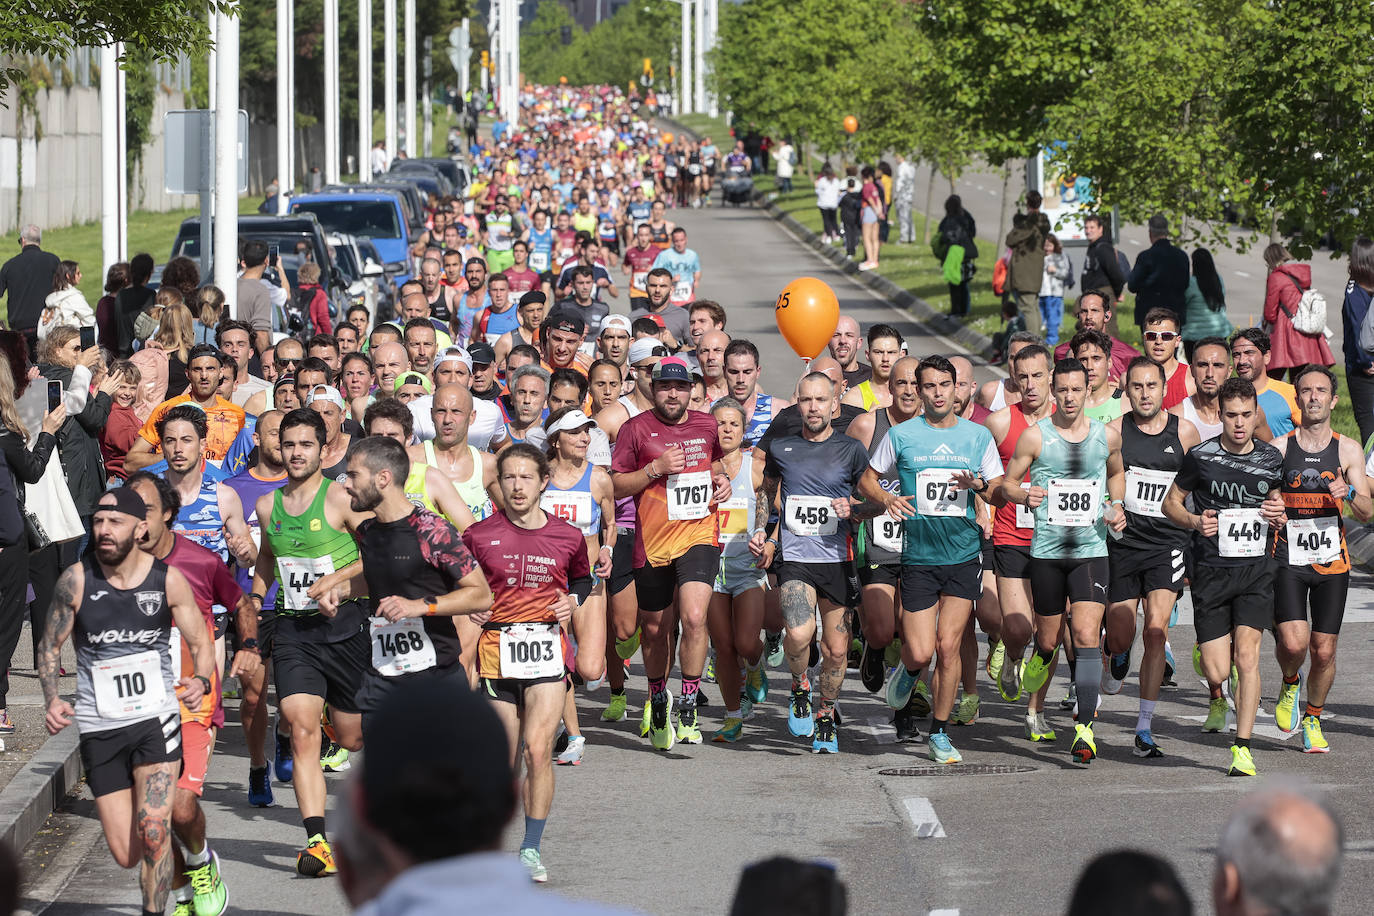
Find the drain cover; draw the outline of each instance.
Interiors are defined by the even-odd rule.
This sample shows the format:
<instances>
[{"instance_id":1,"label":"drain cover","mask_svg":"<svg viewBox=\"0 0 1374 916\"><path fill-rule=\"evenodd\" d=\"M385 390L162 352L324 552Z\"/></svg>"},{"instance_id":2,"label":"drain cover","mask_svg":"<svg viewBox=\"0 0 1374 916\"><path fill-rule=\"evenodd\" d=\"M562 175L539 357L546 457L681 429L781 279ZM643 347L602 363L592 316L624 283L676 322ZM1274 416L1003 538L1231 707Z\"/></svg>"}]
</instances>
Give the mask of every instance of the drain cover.
<instances>
[{"instance_id":1,"label":"drain cover","mask_svg":"<svg viewBox=\"0 0 1374 916\"><path fill-rule=\"evenodd\" d=\"M953 764L939 765L892 768L880 770L878 775L885 776L914 777L972 775L1008 775L1035 772L1037 767L1021 765Z\"/></svg>"}]
</instances>

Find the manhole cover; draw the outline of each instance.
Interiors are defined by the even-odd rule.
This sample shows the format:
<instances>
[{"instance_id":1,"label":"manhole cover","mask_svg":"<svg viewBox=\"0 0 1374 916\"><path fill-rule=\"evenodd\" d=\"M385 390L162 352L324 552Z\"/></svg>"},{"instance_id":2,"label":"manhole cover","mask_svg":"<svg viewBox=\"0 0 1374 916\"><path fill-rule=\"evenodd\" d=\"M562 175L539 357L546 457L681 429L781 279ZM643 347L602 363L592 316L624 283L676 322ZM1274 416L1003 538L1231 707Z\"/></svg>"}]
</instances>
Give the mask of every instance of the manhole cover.
<instances>
[{"instance_id":1,"label":"manhole cover","mask_svg":"<svg viewBox=\"0 0 1374 916\"><path fill-rule=\"evenodd\" d=\"M1037 767L1021 765L953 764L948 765L938 765L892 768L880 770L878 775L887 776L914 777L972 775L1008 775L1035 772Z\"/></svg>"}]
</instances>

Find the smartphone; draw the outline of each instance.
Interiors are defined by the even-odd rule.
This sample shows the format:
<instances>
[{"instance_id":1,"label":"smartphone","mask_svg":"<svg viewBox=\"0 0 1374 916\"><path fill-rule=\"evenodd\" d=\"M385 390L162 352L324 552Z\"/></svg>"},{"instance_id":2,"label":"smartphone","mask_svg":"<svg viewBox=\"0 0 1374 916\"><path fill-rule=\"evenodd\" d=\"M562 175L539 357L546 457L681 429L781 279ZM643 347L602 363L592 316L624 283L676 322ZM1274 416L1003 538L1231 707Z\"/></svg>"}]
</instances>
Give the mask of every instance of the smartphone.
<instances>
[{"instance_id":1,"label":"smartphone","mask_svg":"<svg viewBox=\"0 0 1374 916\"><path fill-rule=\"evenodd\" d=\"M96 328L84 326L80 328L80 347L83 351L96 345Z\"/></svg>"},{"instance_id":2,"label":"smartphone","mask_svg":"<svg viewBox=\"0 0 1374 916\"><path fill-rule=\"evenodd\" d=\"M267 262L269 266L275 266L279 258L280 254L279 246L274 244L268 247L268 260Z\"/></svg>"},{"instance_id":3,"label":"smartphone","mask_svg":"<svg viewBox=\"0 0 1374 916\"><path fill-rule=\"evenodd\" d=\"M47 394L48 412L52 412L61 404L64 392L63 384L61 381L51 380L47 382Z\"/></svg>"}]
</instances>

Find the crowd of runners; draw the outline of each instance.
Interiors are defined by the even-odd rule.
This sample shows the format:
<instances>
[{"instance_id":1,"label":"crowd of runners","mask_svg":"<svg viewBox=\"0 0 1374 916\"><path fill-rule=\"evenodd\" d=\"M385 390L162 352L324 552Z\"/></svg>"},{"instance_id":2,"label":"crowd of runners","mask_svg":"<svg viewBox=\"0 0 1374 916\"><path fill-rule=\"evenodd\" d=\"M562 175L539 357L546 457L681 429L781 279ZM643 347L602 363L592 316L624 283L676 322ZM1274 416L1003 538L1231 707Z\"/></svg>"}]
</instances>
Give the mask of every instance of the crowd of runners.
<instances>
[{"instance_id":1,"label":"crowd of runners","mask_svg":"<svg viewBox=\"0 0 1374 916\"><path fill-rule=\"evenodd\" d=\"M1160 308L1145 317L1145 353L1118 360L1107 299L1088 291L1078 304L1081 329L1055 353L1028 332L1010 338L1006 379L976 386L968 358L908 355L898 330L842 316L829 346L785 392L762 392L758 346L730 332L726 305L697 295L707 285L728 302L729 277L710 278L669 213L710 194L710 175L735 152L660 134L611 89L531 92L520 124L472 151L469 196L435 200L395 317L351 309L333 334L281 339L260 354L243 345L253 329L229 319L188 358L189 388L153 411L120 481L97 502L89 554L62 574L38 661L51 731L74 723L107 842L121 866L140 866L145 913L219 914L228 900L200 799L223 708L224 678L235 678L250 761L243 804L274 805L273 784L291 783L303 828L296 872L313 878L337 872L326 828L326 776L366 746L381 699L406 680L454 679L491 700L521 760L525 832L518 854L535 882L548 880L540 851L558 764L597 764L577 724L583 712L637 732L647 748L750 741L749 719L771 702L802 749L841 752L847 673L890 706L897 740L924 743L931 760L958 764L957 729L976 725L982 686L1023 707L1027 740L1059 746L1082 766L1097 757L1096 708L1138 669L1139 717L1129 741L1140 759L1166 755L1150 726L1162 686L1179 678L1168 630L1189 582L1198 645L1179 647L1211 696L1204 732L1236 731L1224 772L1254 776L1261 633L1274 630L1284 681L1275 687L1277 728L1301 733L1304 752L1326 753L1321 714L1331 686L1350 565L1341 518L1374 516L1361 447L1330 428L1337 379L1321 366L1300 373L1291 387L1266 376L1267 336L1256 328L1196 342L1190 365L1179 361L1178 316ZM75 703L59 695L60 652L71 639L79 659ZM1072 671L1068 697L1046 697L1061 654ZM1057 706L1073 721L1062 743L1046 711ZM626 688L632 662L642 665L647 691Z\"/></svg>"}]
</instances>

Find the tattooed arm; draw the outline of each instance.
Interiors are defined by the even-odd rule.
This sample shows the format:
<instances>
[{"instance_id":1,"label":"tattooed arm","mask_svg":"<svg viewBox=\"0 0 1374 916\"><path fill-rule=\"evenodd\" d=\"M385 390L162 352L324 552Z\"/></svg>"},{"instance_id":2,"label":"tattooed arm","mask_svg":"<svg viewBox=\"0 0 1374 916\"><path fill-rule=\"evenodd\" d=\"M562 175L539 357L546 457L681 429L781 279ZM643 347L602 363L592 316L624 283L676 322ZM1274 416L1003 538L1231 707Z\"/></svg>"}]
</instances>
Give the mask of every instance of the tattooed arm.
<instances>
[{"instance_id":1,"label":"tattooed arm","mask_svg":"<svg viewBox=\"0 0 1374 916\"><path fill-rule=\"evenodd\" d=\"M71 704L59 696L59 682L61 648L72 633L75 615L84 585L83 567L79 563L66 568L57 582L48 624L38 647L37 668L47 708L46 725L51 734L56 734L73 721L74 710Z\"/></svg>"}]
</instances>

